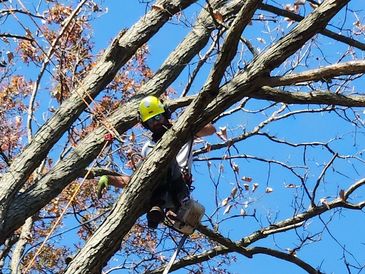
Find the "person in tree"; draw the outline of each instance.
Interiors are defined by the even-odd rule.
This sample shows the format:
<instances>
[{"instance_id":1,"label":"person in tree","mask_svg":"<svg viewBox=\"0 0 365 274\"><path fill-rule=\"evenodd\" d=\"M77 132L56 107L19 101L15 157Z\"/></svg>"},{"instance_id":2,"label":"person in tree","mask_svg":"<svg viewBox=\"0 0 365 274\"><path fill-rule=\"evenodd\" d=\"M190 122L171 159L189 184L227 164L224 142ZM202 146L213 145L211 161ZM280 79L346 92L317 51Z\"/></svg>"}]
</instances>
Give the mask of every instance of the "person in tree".
<instances>
[{"instance_id":1,"label":"person in tree","mask_svg":"<svg viewBox=\"0 0 365 274\"><path fill-rule=\"evenodd\" d=\"M190 189L192 181L191 171L192 159L192 150L193 140L191 139L181 148L174 161L173 160L164 173L164 178L151 196L150 203L150 208L147 213L147 220L149 228L157 228L158 224L162 222L165 216L164 209L169 209L174 208L175 213L178 208L190 199ZM155 145L161 138L168 129L172 127L172 123L170 119L171 114L168 108L156 96L147 96L139 103L139 114L142 125L152 133L152 139L146 142L143 147L141 153L144 158L150 153ZM100 198L103 189L109 185L113 185L117 187L124 187L128 185L130 179L129 176L108 176L104 175L100 177L98 185L98 197ZM211 135L216 131L215 127L210 123L202 128L194 137L201 137Z\"/></svg>"}]
</instances>

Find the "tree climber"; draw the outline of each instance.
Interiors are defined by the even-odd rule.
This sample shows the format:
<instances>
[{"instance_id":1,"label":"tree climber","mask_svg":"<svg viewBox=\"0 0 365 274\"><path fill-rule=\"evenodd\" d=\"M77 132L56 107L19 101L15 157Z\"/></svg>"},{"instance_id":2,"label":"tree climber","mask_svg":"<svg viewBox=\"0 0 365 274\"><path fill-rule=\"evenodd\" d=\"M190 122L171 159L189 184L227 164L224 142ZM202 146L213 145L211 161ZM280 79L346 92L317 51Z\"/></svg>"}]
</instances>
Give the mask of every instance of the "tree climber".
<instances>
[{"instance_id":1,"label":"tree climber","mask_svg":"<svg viewBox=\"0 0 365 274\"><path fill-rule=\"evenodd\" d=\"M193 140L191 139L181 148L175 159L169 166L166 171L163 179L152 194L150 201L150 208L147 214L147 220L149 228L157 228L158 224L162 222L165 216L164 209L169 209L174 208L175 213L185 203L190 200L190 188L192 181L191 171L192 159L192 150ZM140 102L139 109L139 115L141 122L144 127L152 132L152 140L147 141L142 148L142 157L146 157L168 129L172 127L170 119L171 113L167 107L156 97L152 96L147 96ZM109 185L113 185L117 187L124 187L128 185L130 179L129 176L108 176L104 175L100 177L98 185L98 197L100 198L102 190ZM213 125L209 123L202 128L194 137L201 137L211 135L216 131Z\"/></svg>"}]
</instances>

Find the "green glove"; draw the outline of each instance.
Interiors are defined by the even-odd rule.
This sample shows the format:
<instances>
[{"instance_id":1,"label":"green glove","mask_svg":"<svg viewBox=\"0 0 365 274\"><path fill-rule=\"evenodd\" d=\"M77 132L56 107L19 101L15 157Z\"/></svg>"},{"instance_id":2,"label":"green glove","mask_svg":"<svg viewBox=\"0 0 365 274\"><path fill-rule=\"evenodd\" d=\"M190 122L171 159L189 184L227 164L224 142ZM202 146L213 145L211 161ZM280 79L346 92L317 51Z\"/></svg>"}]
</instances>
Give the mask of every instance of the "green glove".
<instances>
[{"instance_id":1,"label":"green glove","mask_svg":"<svg viewBox=\"0 0 365 274\"><path fill-rule=\"evenodd\" d=\"M109 182L108 177L107 175L104 175L100 177L98 184L98 187L97 196L99 200L101 198L103 189L108 187L109 186Z\"/></svg>"}]
</instances>

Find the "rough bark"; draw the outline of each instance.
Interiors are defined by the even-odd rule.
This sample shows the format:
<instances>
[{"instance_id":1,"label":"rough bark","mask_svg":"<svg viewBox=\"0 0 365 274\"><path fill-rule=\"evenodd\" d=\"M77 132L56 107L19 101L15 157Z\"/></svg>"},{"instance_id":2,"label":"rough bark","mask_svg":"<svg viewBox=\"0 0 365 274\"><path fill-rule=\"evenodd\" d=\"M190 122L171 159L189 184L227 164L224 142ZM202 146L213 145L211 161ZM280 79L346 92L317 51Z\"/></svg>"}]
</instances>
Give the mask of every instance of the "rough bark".
<instances>
[{"instance_id":1,"label":"rough bark","mask_svg":"<svg viewBox=\"0 0 365 274\"><path fill-rule=\"evenodd\" d=\"M89 101L97 95L113 78L119 69L127 62L137 49L149 40L169 19L174 14L187 7L196 0L176 0L174 1L158 1L158 5L164 7L163 9L153 9L149 12L127 32L121 32L114 40L93 69L81 83L72 94L60 107L53 116L42 126L34 137L33 140L15 160L10 167L7 173L3 175L0 184L0 231L4 225L6 213L12 199L18 192L35 169L46 156L48 152L86 107L84 100Z\"/></svg>"},{"instance_id":2,"label":"rough bark","mask_svg":"<svg viewBox=\"0 0 365 274\"><path fill-rule=\"evenodd\" d=\"M358 61L351 61L327 66L322 68L310 70L301 73L286 75L284 76L272 77L268 80L267 85L272 87L281 86L286 86L300 83L305 84L312 81L328 81L336 77L344 75L350 75L365 74L365 61L360 60Z\"/></svg>"},{"instance_id":3,"label":"rough bark","mask_svg":"<svg viewBox=\"0 0 365 274\"><path fill-rule=\"evenodd\" d=\"M252 98L267 100L276 102L280 102L290 104L315 104L334 105L350 107L365 107L365 97L361 95L345 95L337 94L330 92L319 91L315 92L287 92L276 89L270 87L264 86L256 93L251 95Z\"/></svg>"},{"instance_id":4,"label":"rough bark","mask_svg":"<svg viewBox=\"0 0 365 274\"><path fill-rule=\"evenodd\" d=\"M111 213L94 235L88 241L85 246L74 259L69 266L65 273L95 273L100 272L102 266L120 247L122 240L136 220L143 212L145 200L158 183L162 169L175 157L178 148L182 146L198 129L241 98L254 92L262 86L262 77L278 66L305 43L309 39L325 26L328 22L348 1L341 1L329 0L323 2L321 6L301 22L290 33L253 61L244 72L237 76L228 84L219 89L218 95L210 105L205 110L200 108L206 104L204 100L214 97L208 92L201 92L170 130L166 132L149 156L135 173L131 180L130 185L124 192L115 205ZM239 90L246 90L240 93Z\"/></svg>"},{"instance_id":5,"label":"rough bark","mask_svg":"<svg viewBox=\"0 0 365 274\"><path fill-rule=\"evenodd\" d=\"M25 247L31 238L31 231L33 223L33 218L31 217L26 220L26 221L22 228L21 232L19 236L19 239L13 251L11 261L11 273L15 273L14 274L18 273L21 262L21 258L22 258Z\"/></svg>"},{"instance_id":6,"label":"rough bark","mask_svg":"<svg viewBox=\"0 0 365 274\"><path fill-rule=\"evenodd\" d=\"M70 182L78 177L80 172L92 162L98 154L104 144L104 134L108 132L106 128L99 128L86 137L66 158L61 161L46 175L34 186L30 189L16 197L10 206L3 225L0 229L0 242L3 242L10 233L22 225L27 218L43 207L51 200L59 194ZM178 47L172 52L154 77L141 88L141 93L132 99L107 119L106 124L112 126L119 132L124 132L137 123L137 106L140 98L149 93L160 95L171 83L178 76L181 71L190 61L206 44L212 31L215 26L210 14L206 11L202 11L195 26ZM243 4L239 1L234 1L227 6L222 8L221 13L227 15L239 9ZM213 7L219 7L224 1L219 1L212 2Z\"/></svg>"}]
</instances>

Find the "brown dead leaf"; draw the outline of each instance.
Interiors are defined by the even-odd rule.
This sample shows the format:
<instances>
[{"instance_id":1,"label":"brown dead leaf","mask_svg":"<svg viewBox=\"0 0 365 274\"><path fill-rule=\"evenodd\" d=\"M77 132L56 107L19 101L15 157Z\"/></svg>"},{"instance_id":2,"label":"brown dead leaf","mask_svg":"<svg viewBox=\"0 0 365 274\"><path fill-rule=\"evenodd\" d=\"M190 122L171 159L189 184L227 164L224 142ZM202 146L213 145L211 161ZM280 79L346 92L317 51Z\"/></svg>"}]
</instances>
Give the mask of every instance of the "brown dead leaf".
<instances>
[{"instance_id":1,"label":"brown dead leaf","mask_svg":"<svg viewBox=\"0 0 365 274\"><path fill-rule=\"evenodd\" d=\"M228 197L224 199L221 204L222 206L226 206L228 203L230 199L230 197Z\"/></svg>"},{"instance_id":2,"label":"brown dead leaf","mask_svg":"<svg viewBox=\"0 0 365 274\"><path fill-rule=\"evenodd\" d=\"M230 211L232 207L232 205L228 205L225 209L223 213L224 214L228 214Z\"/></svg>"},{"instance_id":3,"label":"brown dead leaf","mask_svg":"<svg viewBox=\"0 0 365 274\"><path fill-rule=\"evenodd\" d=\"M270 187L268 187L265 189L265 193L272 193L273 191L274 190Z\"/></svg>"},{"instance_id":4,"label":"brown dead leaf","mask_svg":"<svg viewBox=\"0 0 365 274\"><path fill-rule=\"evenodd\" d=\"M252 187L252 192L255 192L259 185L258 183L254 183Z\"/></svg>"},{"instance_id":5,"label":"brown dead leaf","mask_svg":"<svg viewBox=\"0 0 365 274\"><path fill-rule=\"evenodd\" d=\"M135 134L134 133L133 131L129 137L129 141L133 143L135 142L136 138Z\"/></svg>"},{"instance_id":6,"label":"brown dead leaf","mask_svg":"<svg viewBox=\"0 0 365 274\"><path fill-rule=\"evenodd\" d=\"M296 0L294 3L294 5L304 5L306 1L307 0Z\"/></svg>"},{"instance_id":7,"label":"brown dead leaf","mask_svg":"<svg viewBox=\"0 0 365 274\"><path fill-rule=\"evenodd\" d=\"M226 142L227 140L227 128L225 127L221 127L219 132L218 130L216 133L220 139L221 139Z\"/></svg>"},{"instance_id":8,"label":"brown dead leaf","mask_svg":"<svg viewBox=\"0 0 365 274\"><path fill-rule=\"evenodd\" d=\"M239 166L237 164L233 163L232 164L232 168L234 172L239 173Z\"/></svg>"},{"instance_id":9,"label":"brown dead leaf","mask_svg":"<svg viewBox=\"0 0 365 274\"><path fill-rule=\"evenodd\" d=\"M233 198L235 198L236 194L237 194L238 188L236 187L234 187L231 191L230 197Z\"/></svg>"},{"instance_id":10,"label":"brown dead leaf","mask_svg":"<svg viewBox=\"0 0 365 274\"><path fill-rule=\"evenodd\" d=\"M250 177L243 176L241 179L246 182L251 182L252 180L252 178Z\"/></svg>"},{"instance_id":11,"label":"brown dead leaf","mask_svg":"<svg viewBox=\"0 0 365 274\"><path fill-rule=\"evenodd\" d=\"M326 206L328 210L329 208L330 210L330 207L326 198L321 198L320 200L321 204Z\"/></svg>"},{"instance_id":12,"label":"brown dead leaf","mask_svg":"<svg viewBox=\"0 0 365 274\"><path fill-rule=\"evenodd\" d=\"M314 9L315 9L319 6L316 4L311 3L313 2L309 2L309 5Z\"/></svg>"},{"instance_id":13,"label":"brown dead leaf","mask_svg":"<svg viewBox=\"0 0 365 274\"><path fill-rule=\"evenodd\" d=\"M8 51L6 53L8 59L8 63L12 63L12 61L14 58L14 56L12 52Z\"/></svg>"},{"instance_id":14,"label":"brown dead leaf","mask_svg":"<svg viewBox=\"0 0 365 274\"><path fill-rule=\"evenodd\" d=\"M214 19L220 23L223 23L224 21L223 16L219 11L215 11L213 14Z\"/></svg>"}]
</instances>

